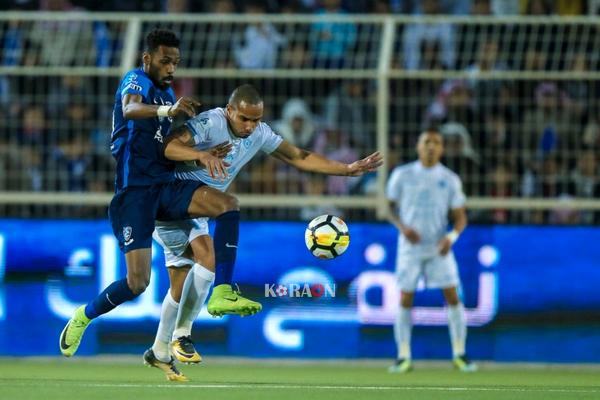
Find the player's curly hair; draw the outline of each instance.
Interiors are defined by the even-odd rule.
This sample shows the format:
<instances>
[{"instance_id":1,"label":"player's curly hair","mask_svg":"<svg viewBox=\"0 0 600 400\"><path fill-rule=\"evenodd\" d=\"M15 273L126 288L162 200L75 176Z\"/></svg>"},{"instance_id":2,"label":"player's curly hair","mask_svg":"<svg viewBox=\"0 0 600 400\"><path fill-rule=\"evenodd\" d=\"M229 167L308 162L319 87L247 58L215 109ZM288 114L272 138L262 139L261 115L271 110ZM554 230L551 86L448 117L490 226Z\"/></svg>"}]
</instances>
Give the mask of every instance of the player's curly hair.
<instances>
[{"instance_id":1,"label":"player's curly hair","mask_svg":"<svg viewBox=\"0 0 600 400\"><path fill-rule=\"evenodd\" d=\"M157 50L159 46L164 45L162 46L179 48L180 41L176 34L172 31L167 29L156 28L148 33L146 37L146 50L151 53Z\"/></svg>"}]
</instances>

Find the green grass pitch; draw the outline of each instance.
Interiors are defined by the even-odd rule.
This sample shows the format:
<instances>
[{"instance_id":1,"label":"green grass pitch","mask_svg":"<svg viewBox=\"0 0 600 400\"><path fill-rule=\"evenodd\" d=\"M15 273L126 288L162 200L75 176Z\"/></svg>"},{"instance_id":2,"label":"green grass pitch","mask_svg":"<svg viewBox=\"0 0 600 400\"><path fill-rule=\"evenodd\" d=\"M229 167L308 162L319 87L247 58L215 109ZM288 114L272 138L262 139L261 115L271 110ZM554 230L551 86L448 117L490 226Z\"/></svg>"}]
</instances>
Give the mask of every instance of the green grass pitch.
<instances>
[{"instance_id":1,"label":"green grass pitch","mask_svg":"<svg viewBox=\"0 0 600 400\"><path fill-rule=\"evenodd\" d=\"M211 359L198 366L181 366L182 371L191 379L189 383L174 383L166 381L161 371L142 366L141 358L121 357L79 357L72 359L46 358L0 358L0 399L13 400L66 400L114 400L233 399L278 399L282 400L319 399L458 399L462 400L477 399L545 400L560 399L600 399L600 368L592 366L554 366L549 367L502 364L482 364L479 373L467 374L452 370L449 363L415 363L415 371L405 375L389 374L386 369L387 364L380 361L344 361L310 362L278 360Z\"/></svg>"}]
</instances>

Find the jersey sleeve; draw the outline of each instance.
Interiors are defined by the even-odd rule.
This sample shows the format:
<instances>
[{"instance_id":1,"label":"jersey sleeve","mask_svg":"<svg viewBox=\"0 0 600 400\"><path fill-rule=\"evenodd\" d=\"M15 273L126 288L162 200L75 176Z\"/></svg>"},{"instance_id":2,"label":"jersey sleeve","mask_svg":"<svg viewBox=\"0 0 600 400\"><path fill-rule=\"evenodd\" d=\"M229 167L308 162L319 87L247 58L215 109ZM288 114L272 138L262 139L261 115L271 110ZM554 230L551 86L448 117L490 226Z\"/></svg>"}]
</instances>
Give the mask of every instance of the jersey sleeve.
<instances>
[{"instance_id":1,"label":"jersey sleeve","mask_svg":"<svg viewBox=\"0 0 600 400\"><path fill-rule=\"evenodd\" d=\"M207 113L202 113L187 121L185 125L191 132L194 138L195 145L205 142L210 141L210 129L214 126L214 122Z\"/></svg>"},{"instance_id":2,"label":"jersey sleeve","mask_svg":"<svg viewBox=\"0 0 600 400\"><path fill-rule=\"evenodd\" d=\"M455 209L464 207L466 203L466 197L463 191L462 183L459 177L455 175L451 175L451 188L452 190L450 198L450 208Z\"/></svg>"},{"instance_id":3,"label":"jersey sleeve","mask_svg":"<svg viewBox=\"0 0 600 400\"><path fill-rule=\"evenodd\" d=\"M137 95L141 95L143 98L147 98L149 91L152 86L152 82L148 79L135 73L134 71L130 71L123 79L121 85L120 92L122 97L127 94Z\"/></svg>"},{"instance_id":4,"label":"jersey sleeve","mask_svg":"<svg viewBox=\"0 0 600 400\"><path fill-rule=\"evenodd\" d=\"M261 150L266 153L269 154L276 150L282 142L283 138L272 130L269 125L265 124L261 124L262 126L262 143Z\"/></svg>"},{"instance_id":5,"label":"jersey sleeve","mask_svg":"<svg viewBox=\"0 0 600 400\"><path fill-rule=\"evenodd\" d=\"M402 171L399 167L393 170L393 171L387 183L386 190L386 196L388 200L397 202L400 198L401 194L402 176Z\"/></svg>"}]
</instances>

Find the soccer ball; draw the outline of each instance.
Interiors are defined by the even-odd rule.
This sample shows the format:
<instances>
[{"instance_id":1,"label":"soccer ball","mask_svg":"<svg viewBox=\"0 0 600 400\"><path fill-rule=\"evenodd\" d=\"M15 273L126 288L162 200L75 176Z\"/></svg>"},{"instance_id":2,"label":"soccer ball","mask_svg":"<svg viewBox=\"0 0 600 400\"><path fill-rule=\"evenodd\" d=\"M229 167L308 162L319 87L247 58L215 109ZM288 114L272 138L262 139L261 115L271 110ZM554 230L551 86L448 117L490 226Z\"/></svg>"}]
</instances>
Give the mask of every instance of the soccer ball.
<instances>
[{"instance_id":1,"label":"soccer ball","mask_svg":"<svg viewBox=\"0 0 600 400\"><path fill-rule=\"evenodd\" d=\"M350 241L348 228L344 221L338 217L331 215L322 215L313 219L309 224L305 232L305 243L310 252L316 257L323 259L332 259L342 254L346 251Z\"/></svg>"}]
</instances>

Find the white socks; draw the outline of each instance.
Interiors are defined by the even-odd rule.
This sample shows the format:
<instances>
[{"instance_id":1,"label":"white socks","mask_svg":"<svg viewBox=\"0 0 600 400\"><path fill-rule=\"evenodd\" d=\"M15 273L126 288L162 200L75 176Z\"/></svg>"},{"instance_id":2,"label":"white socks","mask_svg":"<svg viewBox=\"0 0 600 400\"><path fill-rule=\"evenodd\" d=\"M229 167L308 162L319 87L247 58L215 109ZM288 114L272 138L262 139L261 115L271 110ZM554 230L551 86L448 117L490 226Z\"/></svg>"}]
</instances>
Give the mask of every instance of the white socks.
<instances>
[{"instance_id":1,"label":"white socks","mask_svg":"<svg viewBox=\"0 0 600 400\"><path fill-rule=\"evenodd\" d=\"M465 355L465 345L467 333L466 330L466 321L464 307L462 303L456 305L447 307L448 313L449 330L453 353L454 357Z\"/></svg>"},{"instance_id":2,"label":"white socks","mask_svg":"<svg viewBox=\"0 0 600 400\"><path fill-rule=\"evenodd\" d=\"M410 347L412 326L411 308L405 308L400 306L394 325L394 335L397 347L397 359L411 359L411 351Z\"/></svg>"},{"instance_id":3,"label":"white socks","mask_svg":"<svg viewBox=\"0 0 600 400\"><path fill-rule=\"evenodd\" d=\"M156 357L161 361L166 362L170 362L170 355L169 344L171 340L171 335L174 329L179 307L179 304L172 297L169 289L162 303L160 321L154 343L152 349Z\"/></svg>"},{"instance_id":4,"label":"white socks","mask_svg":"<svg viewBox=\"0 0 600 400\"><path fill-rule=\"evenodd\" d=\"M172 337L173 340L183 336L187 336L191 334L191 329L194 321L198 315L207 297L209 291L215 279L215 274L204 267L196 263L188 274L184 283L180 305Z\"/></svg>"}]
</instances>

